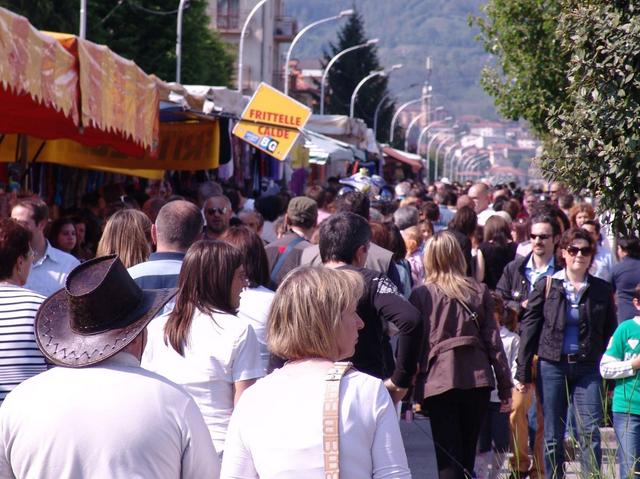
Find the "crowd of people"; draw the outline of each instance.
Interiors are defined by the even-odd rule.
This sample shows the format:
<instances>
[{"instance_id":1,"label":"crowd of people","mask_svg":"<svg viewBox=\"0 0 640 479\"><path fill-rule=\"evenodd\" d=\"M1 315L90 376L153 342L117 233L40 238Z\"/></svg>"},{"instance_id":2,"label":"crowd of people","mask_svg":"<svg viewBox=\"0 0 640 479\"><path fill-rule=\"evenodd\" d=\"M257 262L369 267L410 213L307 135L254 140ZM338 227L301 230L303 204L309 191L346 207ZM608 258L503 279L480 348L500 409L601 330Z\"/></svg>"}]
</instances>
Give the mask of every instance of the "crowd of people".
<instances>
[{"instance_id":1,"label":"crowd of people","mask_svg":"<svg viewBox=\"0 0 640 479\"><path fill-rule=\"evenodd\" d=\"M556 181L545 190L506 184L404 181L389 187L361 172L346 181L334 178L295 197L277 187L248 199L237 186L206 181L190 192L164 182L152 182L145 191L128 191L116 184L84 197L81 207L51 215L49 206L35 195L13 198L9 217L0 222L0 477L157 477L230 478L411 477L400 431L398 415L420 413L429 417L440 479L498 478L508 455L509 478L564 478L567 444L575 443L582 473L599 478L602 462L600 427L612 420L619 444L618 459L622 479L640 472L640 393L637 385L640 353L640 239L613 236L589 199L572 194ZM609 394L604 379L615 389Z\"/></svg>"}]
</instances>

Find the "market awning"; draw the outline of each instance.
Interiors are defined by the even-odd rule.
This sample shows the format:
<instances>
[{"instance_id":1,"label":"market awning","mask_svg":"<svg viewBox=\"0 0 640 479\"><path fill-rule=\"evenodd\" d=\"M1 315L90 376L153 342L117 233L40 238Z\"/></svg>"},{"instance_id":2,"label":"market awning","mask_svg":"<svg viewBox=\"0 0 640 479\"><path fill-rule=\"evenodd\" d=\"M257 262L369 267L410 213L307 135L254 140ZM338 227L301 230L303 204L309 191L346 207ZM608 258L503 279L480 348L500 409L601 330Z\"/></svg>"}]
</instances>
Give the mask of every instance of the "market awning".
<instances>
[{"instance_id":1,"label":"market awning","mask_svg":"<svg viewBox=\"0 0 640 479\"><path fill-rule=\"evenodd\" d=\"M154 77L148 76L132 62L117 55L104 46L78 39L73 35L39 32L23 17L0 7L0 134L25 134L44 139L70 139L89 146L110 146L132 156L141 157L148 153L153 155L158 145L158 90Z\"/></svg>"},{"instance_id":2,"label":"market awning","mask_svg":"<svg viewBox=\"0 0 640 479\"><path fill-rule=\"evenodd\" d=\"M393 159L409 165L414 173L418 173L423 166L421 161L422 159L419 155L400 150L395 149L387 146L382 148L384 154Z\"/></svg>"},{"instance_id":3,"label":"market awning","mask_svg":"<svg viewBox=\"0 0 640 479\"><path fill-rule=\"evenodd\" d=\"M305 140L304 146L309 150L309 163L324 164L330 161L344 161L353 162L355 158L354 152L351 146L347 144L315 132L304 130L303 133Z\"/></svg>"},{"instance_id":4,"label":"market awning","mask_svg":"<svg viewBox=\"0 0 640 479\"><path fill-rule=\"evenodd\" d=\"M162 178L165 170L186 171L204 170L217 168L219 164L220 134L218 121L206 122L179 122L161 123L160 128L160 141L157 157L146 155L141 158L132 157L110 147L90 147L71 140L52 140L47 141L27 136L27 146L28 156L31 161L59 164L65 166L111 172L154 179ZM0 162L14 162L17 145L17 135L7 135L0 144Z\"/></svg>"}]
</instances>

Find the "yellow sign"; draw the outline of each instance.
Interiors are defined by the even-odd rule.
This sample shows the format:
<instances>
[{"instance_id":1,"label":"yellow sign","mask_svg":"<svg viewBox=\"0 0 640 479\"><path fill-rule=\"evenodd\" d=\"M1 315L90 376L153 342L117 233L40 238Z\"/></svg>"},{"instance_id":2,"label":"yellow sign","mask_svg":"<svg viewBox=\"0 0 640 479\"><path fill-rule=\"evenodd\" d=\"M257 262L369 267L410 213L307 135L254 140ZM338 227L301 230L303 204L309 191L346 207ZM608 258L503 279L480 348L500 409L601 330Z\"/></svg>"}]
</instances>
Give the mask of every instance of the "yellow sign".
<instances>
[{"instance_id":1,"label":"yellow sign","mask_svg":"<svg viewBox=\"0 0 640 479\"><path fill-rule=\"evenodd\" d=\"M280 160L284 160L299 136L299 130L304 127L311 114L311 109L264 83L261 83L241 116L241 121L233 128L233 134L259 149Z\"/></svg>"},{"instance_id":2,"label":"yellow sign","mask_svg":"<svg viewBox=\"0 0 640 479\"><path fill-rule=\"evenodd\" d=\"M165 170L189 171L213 169L219 166L219 127L218 122L193 123L189 122L160 123L160 142L157 159L147 156L140 158L130 157L114 149L107 147L91 148L70 140L48 140L36 161L46 163L53 163L73 167L104 171L148 178L162 178ZM0 162L14 162L17 142L17 135L7 135L0 145ZM29 162L33 159L43 140L29 136L28 145Z\"/></svg>"}]
</instances>

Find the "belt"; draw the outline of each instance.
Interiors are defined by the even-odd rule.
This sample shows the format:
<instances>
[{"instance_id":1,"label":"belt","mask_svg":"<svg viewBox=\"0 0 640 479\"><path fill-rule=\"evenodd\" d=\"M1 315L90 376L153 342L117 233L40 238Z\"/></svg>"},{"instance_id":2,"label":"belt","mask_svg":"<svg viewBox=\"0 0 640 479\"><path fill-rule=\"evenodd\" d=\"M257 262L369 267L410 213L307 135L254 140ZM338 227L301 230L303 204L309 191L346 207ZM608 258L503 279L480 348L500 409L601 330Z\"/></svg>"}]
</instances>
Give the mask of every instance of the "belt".
<instances>
[{"instance_id":1,"label":"belt","mask_svg":"<svg viewBox=\"0 0 640 479\"><path fill-rule=\"evenodd\" d=\"M570 364L577 363L580 359L580 358L579 354L561 354L560 359L561 361L565 360L566 362Z\"/></svg>"}]
</instances>

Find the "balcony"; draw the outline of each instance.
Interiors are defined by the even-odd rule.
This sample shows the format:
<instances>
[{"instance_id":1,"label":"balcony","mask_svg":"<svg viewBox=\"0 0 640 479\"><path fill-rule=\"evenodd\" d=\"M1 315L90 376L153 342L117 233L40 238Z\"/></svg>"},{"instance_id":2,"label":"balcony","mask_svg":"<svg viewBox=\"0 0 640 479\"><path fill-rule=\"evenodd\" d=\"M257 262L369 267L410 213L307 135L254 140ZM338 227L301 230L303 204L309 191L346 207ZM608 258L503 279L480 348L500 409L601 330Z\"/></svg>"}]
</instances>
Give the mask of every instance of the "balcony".
<instances>
[{"instance_id":1,"label":"balcony","mask_svg":"<svg viewBox=\"0 0 640 479\"><path fill-rule=\"evenodd\" d=\"M295 18L287 16L278 16L275 18L274 31L274 41L284 43L292 41L295 36L298 32L297 20Z\"/></svg>"}]
</instances>

